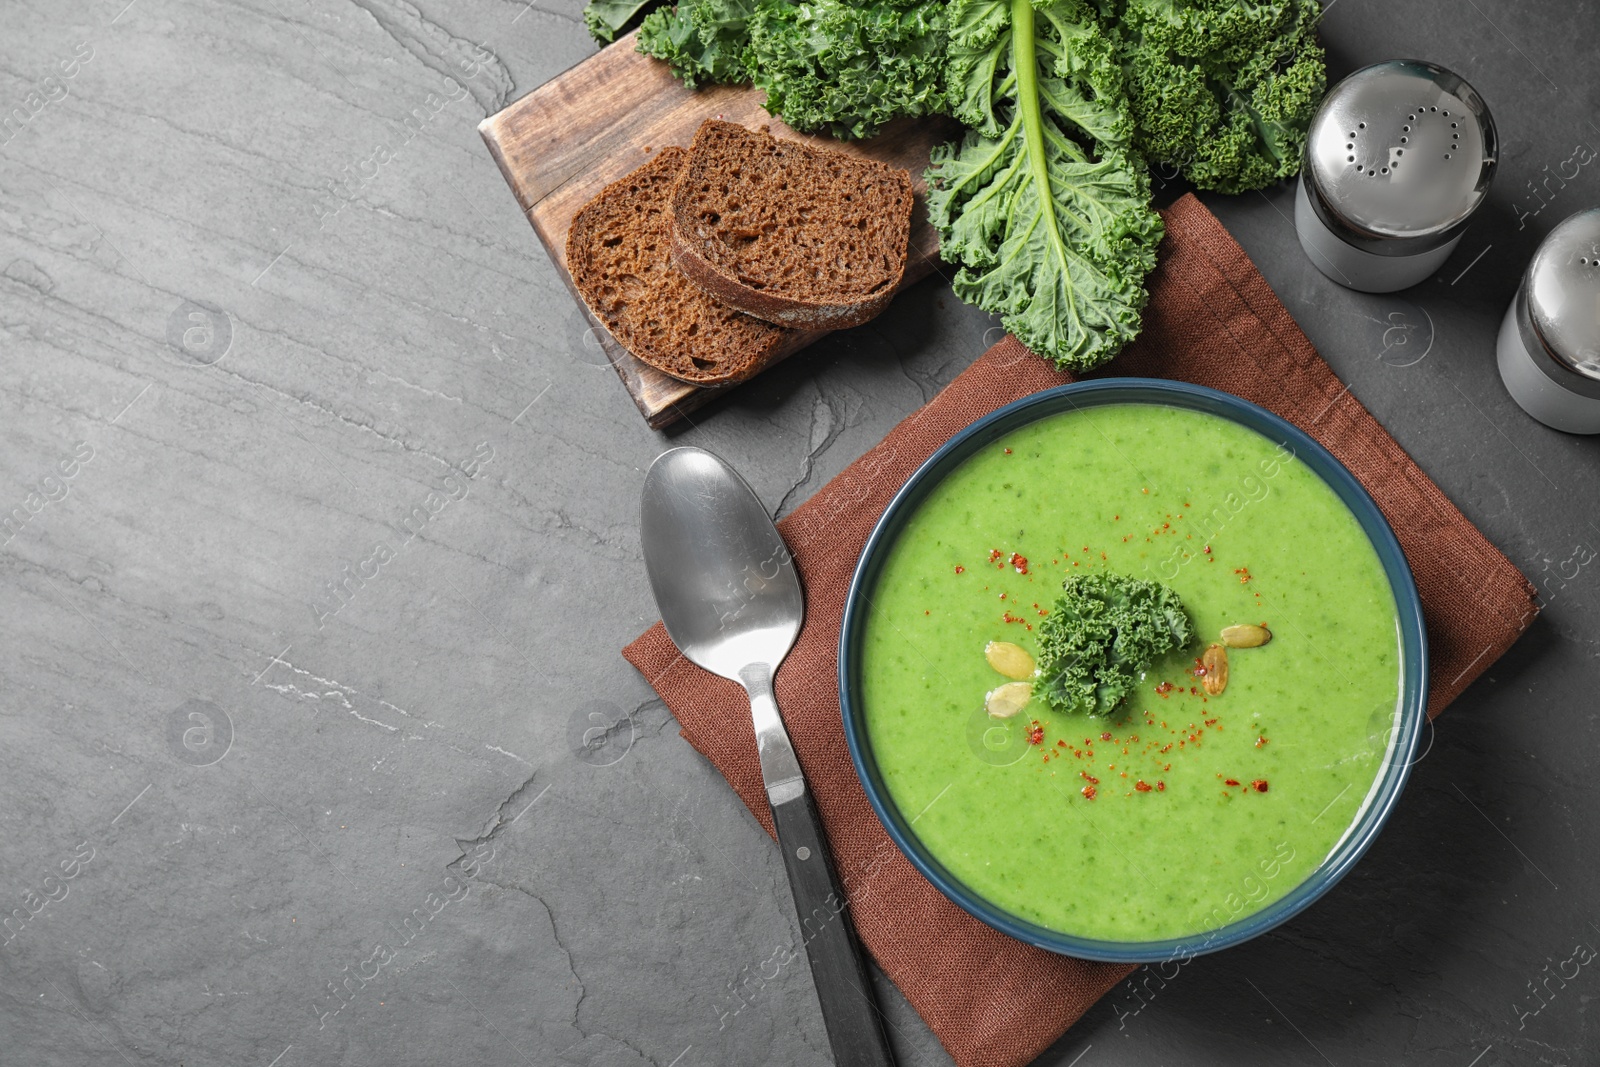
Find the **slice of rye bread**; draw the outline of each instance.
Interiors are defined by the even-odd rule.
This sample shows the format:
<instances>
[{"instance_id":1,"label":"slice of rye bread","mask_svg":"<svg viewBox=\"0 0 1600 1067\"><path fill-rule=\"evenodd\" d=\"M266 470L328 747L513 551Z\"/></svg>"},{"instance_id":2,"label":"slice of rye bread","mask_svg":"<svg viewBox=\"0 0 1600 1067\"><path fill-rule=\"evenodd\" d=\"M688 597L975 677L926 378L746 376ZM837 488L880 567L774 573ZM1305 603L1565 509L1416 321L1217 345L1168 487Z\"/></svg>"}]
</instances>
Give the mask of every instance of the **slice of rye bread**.
<instances>
[{"instance_id":1,"label":"slice of rye bread","mask_svg":"<svg viewBox=\"0 0 1600 1067\"><path fill-rule=\"evenodd\" d=\"M586 306L622 346L643 362L674 377L705 387L728 385L745 380L767 365L793 332L722 305L692 283L671 263L668 213L671 190L687 159L686 149L666 147L642 167L606 187L575 215L567 240L568 270Z\"/></svg>"},{"instance_id":2,"label":"slice of rye bread","mask_svg":"<svg viewBox=\"0 0 1600 1067\"><path fill-rule=\"evenodd\" d=\"M727 305L768 321L799 329L839 329L863 323L885 310L904 276L914 195L909 172L885 164L819 149L729 122L708 119L697 131L672 199L673 262L696 284Z\"/></svg>"}]
</instances>

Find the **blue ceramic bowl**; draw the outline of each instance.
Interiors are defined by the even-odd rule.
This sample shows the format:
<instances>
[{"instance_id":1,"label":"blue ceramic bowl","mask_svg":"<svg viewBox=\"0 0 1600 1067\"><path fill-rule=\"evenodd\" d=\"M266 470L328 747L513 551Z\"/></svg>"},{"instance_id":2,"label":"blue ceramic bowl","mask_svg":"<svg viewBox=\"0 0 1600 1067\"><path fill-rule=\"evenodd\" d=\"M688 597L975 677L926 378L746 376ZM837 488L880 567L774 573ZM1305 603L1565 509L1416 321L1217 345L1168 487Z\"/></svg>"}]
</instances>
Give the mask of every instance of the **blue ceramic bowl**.
<instances>
[{"instance_id":1,"label":"blue ceramic bowl","mask_svg":"<svg viewBox=\"0 0 1600 1067\"><path fill-rule=\"evenodd\" d=\"M1410 568L1393 533L1371 496L1342 464L1304 432L1261 407L1222 392L1190 384L1139 378L1114 378L1064 385L1018 400L969 425L933 454L896 494L867 541L848 593L839 648L839 685L844 729L857 774L875 811L895 843L925 877L958 906L989 925L1024 942L1074 957L1130 963L1184 959L1244 942L1290 919L1328 891L1359 859L1375 839L1398 800L1415 759L1424 726L1428 683L1426 640L1420 602ZM926 849L893 799L878 770L859 699L860 646L868 599L889 549L910 516L938 482L981 448L1029 423L1067 411L1127 402L1183 408L1221 416L1277 442L1288 442L1298 457L1327 483L1356 518L1373 545L1385 571L1397 605L1401 656L1400 704L1396 724L1371 798L1329 857L1287 895L1224 926L1177 938L1146 941L1109 941L1062 933L1020 918L988 902L954 876Z\"/></svg>"}]
</instances>

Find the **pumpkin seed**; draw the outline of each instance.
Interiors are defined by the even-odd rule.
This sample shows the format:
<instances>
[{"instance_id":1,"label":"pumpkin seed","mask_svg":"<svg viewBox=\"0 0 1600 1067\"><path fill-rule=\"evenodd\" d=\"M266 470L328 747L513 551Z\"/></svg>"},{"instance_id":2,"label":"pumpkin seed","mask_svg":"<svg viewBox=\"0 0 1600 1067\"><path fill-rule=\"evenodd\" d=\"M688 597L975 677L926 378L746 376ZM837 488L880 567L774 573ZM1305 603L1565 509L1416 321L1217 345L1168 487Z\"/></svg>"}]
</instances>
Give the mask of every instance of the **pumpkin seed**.
<instances>
[{"instance_id":1,"label":"pumpkin seed","mask_svg":"<svg viewBox=\"0 0 1600 1067\"><path fill-rule=\"evenodd\" d=\"M1224 627L1221 632L1221 640L1224 645L1231 648L1252 648L1262 646L1271 640L1272 634L1263 626L1251 624L1239 624Z\"/></svg>"},{"instance_id":2,"label":"pumpkin seed","mask_svg":"<svg viewBox=\"0 0 1600 1067\"><path fill-rule=\"evenodd\" d=\"M1016 644L999 641L989 641L985 648L985 655L988 663L996 671L1007 678L1025 680L1033 676L1035 669L1034 660L1028 652Z\"/></svg>"},{"instance_id":3,"label":"pumpkin seed","mask_svg":"<svg viewBox=\"0 0 1600 1067\"><path fill-rule=\"evenodd\" d=\"M1008 718L1017 714L1031 699L1031 682L1015 681L1000 686L988 692L985 702L985 708L990 716L996 718Z\"/></svg>"},{"instance_id":4,"label":"pumpkin seed","mask_svg":"<svg viewBox=\"0 0 1600 1067\"><path fill-rule=\"evenodd\" d=\"M1202 664L1206 672L1203 678L1203 686L1208 695L1221 695L1227 686L1229 671L1227 654L1224 646L1220 644L1211 644L1202 656Z\"/></svg>"}]
</instances>

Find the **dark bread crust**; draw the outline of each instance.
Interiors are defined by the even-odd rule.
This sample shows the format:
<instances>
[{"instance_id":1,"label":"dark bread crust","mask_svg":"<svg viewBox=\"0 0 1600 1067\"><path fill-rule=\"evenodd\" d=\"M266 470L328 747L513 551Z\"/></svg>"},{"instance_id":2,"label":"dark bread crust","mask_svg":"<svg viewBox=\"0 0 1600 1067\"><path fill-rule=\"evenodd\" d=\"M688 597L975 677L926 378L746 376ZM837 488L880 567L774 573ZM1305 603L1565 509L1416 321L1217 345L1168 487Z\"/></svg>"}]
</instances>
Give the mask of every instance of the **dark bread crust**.
<instances>
[{"instance_id":1,"label":"dark bread crust","mask_svg":"<svg viewBox=\"0 0 1600 1067\"><path fill-rule=\"evenodd\" d=\"M724 304L761 319L799 329L838 329L862 324L886 309L904 276L914 198L909 171L817 148L725 121L708 120L701 125L689 149L689 159L672 193L672 260L691 281Z\"/></svg>"},{"instance_id":2,"label":"dark bread crust","mask_svg":"<svg viewBox=\"0 0 1600 1067\"><path fill-rule=\"evenodd\" d=\"M688 157L685 149L669 146L631 174L609 185L576 214L569 232L566 251L569 273L586 306L620 344L641 361L676 378L707 388L745 381L769 363L793 332L719 304L672 266L669 216L671 191Z\"/></svg>"}]
</instances>

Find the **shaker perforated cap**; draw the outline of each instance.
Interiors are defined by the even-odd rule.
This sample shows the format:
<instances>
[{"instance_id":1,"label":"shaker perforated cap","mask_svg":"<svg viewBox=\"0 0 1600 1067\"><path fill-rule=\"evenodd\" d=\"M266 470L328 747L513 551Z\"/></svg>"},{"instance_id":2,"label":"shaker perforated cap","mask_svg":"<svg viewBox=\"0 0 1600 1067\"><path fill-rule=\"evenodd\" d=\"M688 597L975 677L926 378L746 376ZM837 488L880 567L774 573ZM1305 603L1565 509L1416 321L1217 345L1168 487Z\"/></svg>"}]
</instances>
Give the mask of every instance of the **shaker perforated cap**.
<instances>
[{"instance_id":1,"label":"shaker perforated cap","mask_svg":"<svg viewBox=\"0 0 1600 1067\"><path fill-rule=\"evenodd\" d=\"M1560 223L1541 243L1528 269L1525 281L1526 308L1538 339L1554 360L1586 378L1600 381L1600 208L1579 212Z\"/></svg>"},{"instance_id":2,"label":"shaker perforated cap","mask_svg":"<svg viewBox=\"0 0 1600 1067\"><path fill-rule=\"evenodd\" d=\"M1496 164L1497 142L1492 116L1479 94L1459 76L1437 65L1415 60L1395 60L1368 66L1348 76L1327 93L1311 123L1307 146L1306 173L1313 207L1326 225L1356 246L1386 255L1409 255L1432 249L1456 237L1487 195Z\"/></svg>"}]
</instances>

